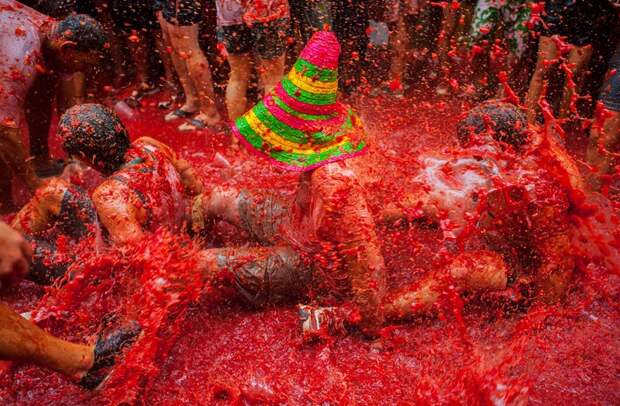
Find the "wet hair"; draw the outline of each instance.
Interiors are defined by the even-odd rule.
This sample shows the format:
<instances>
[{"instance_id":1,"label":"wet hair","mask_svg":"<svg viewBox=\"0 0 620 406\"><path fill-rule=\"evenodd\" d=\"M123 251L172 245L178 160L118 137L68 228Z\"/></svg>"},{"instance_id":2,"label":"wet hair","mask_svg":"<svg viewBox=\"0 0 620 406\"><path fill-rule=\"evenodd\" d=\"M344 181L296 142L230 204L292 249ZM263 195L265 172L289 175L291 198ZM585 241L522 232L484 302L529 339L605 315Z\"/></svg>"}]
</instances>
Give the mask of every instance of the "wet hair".
<instances>
[{"instance_id":1,"label":"wet hair","mask_svg":"<svg viewBox=\"0 0 620 406\"><path fill-rule=\"evenodd\" d=\"M467 113L466 117L457 124L457 137L462 145L470 142L472 138L486 134L490 134L495 140L507 143L518 149L528 141L527 126L527 120L525 114L515 105L497 100L489 100L475 107Z\"/></svg>"},{"instance_id":2,"label":"wet hair","mask_svg":"<svg viewBox=\"0 0 620 406\"><path fill-rule=\"evenodd\" d=\"M116 114L101 104L83 104L68 109L59 120L58 133L62 140L63 148L67 154L79 157L87 161L96 169L107 175L117 171L124 163L124 156L130 144L128 132Z\"/></svg>"},{"instance_id":3,"label":"wet hair","mask_svg":"<svg viewBox=\"0 0 620 406\"><path fill-rule=\"evenodd\" d=\"M71 14L59 22L53 34L58 38L76 43L76 49L80 51L103 51L107 38L106 33L102 25L93 18L87 15L81 14Z\"/></svg>"}]
</instances>

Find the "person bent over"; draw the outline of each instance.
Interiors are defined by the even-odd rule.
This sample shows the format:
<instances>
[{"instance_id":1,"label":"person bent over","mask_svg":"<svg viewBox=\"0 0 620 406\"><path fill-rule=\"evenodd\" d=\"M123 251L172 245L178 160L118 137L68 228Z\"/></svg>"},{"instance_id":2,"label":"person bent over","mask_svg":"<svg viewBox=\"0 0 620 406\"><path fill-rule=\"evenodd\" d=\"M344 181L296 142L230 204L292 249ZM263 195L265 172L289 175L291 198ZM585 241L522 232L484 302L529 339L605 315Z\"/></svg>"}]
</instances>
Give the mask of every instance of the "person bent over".
<instances>
[{"instance_id":1,"label":"person bent over","mask_svg":"<svg viewBox=\"0 0 620 406\"><path fill-rule=\"evenodd\" d=\"M427 155L420 157L421 169L415 180L417 185L405 199L396 206L384 210L384 220L389 224L404 218L425 220L440 224L449 243L447 247L454 257L444 270L430 275L414 286L393 294L385 310L386 316L398 318L429 311L440 295L451 284L465 290L503 290L509 287L521 287L528 291L537 292L540 299L554 301L562 297L568 286L576 262L571 252L569 215L573 203L571 193L585 190L576 165L564 150L551 140L547 146L528 141L526 116L515 106L491 100L473 109L459 125L458 136L463 149L448 155Z\"/></svg>"},{"instance_id":2,"label":"person bent over","mask_svg":"<svg viewBox=\"0 0 620 406\"><path fill-rule=\"evenodd\" d=\"M301 172L295 196L287 202L272 193L216 187L198 196L193 202L192 223L196 231L208 231L209 224L215 219L222 219L246 230L259 246L208 249L201 252L201 270L208 281L215 284L233 285L240 296L256 306L279 301L298 299L314 291L315 298L324 302L331 296L351 298L354 305L350 311L341 310L369 336L376 335L383 322L381 304L385 288L385 267L372 217L356 175L346 160L364 152L363 127L359 118L350 108L336 101L339 45L333 33L324 31L315 34L303 50L292 71L250 111L236 120L233 131L243 145L275 166L284 170Z\"/></svg>"},{"instance_id":3,"label":"person bent over","mask_svg":"<svg viewBox=\"0 0 620 406\"><path fill-rule=\"evenodd\" d=\"M97 387L109 373L110 367L114 365L116 357L122 350L136 340L141 330L140 326L134 322L129 322L118 328L105 329L99 336L95 344L78 344L62 340L49 334L32 322L21 316L4 304L0 304L0 359L5 360L30 362L61 373L76 380L83 386L91 389ZM17 232L4 223L0 222L0 281L2 290L10 289L27 272L32 250L26 240Z\"/></svg>"},{"instance_id":4,"label":"person bent over","mask_svg":"<svg viewBox=\"0 0 620 406\"><path fill-rule=\"evenodd\" d=\"M186 195L193 195L202 191L202 186L189 164L184 160L179 158L171 148L160 142L144 136L131 143L126 129L118 117L106 107L96 104L86 104L70 108L59 120L58 132L65 152L103 174L107 178L93 191L92 200L105 234L113 243L124 243L137 240L146 232L151 232L161 227L177 231L185 224L186 206Z\"/></svg>"},{"instance_id":5,"label":"person bent over","mask_svg":"<svg viewBox=\"0 0 620 406\"><path fill-rule=\"evenodd\" d=\"M31 189L35 189L40 181L35 169L43 176L49 175L56 169L49 159L47 139L56 86L63 75L85 70L87 65L95 64L104 48L106 37L100 24L86 15L71 15L62 20L55 20L13 0L0 0L0 95L0 172L7 175L0 180L0 212L8 212L14 209L11 197L12 180L17 177ZM30 162L21 140L24 121L28 124L31 154L35 157Z\"/></svg>"}]
</instances>

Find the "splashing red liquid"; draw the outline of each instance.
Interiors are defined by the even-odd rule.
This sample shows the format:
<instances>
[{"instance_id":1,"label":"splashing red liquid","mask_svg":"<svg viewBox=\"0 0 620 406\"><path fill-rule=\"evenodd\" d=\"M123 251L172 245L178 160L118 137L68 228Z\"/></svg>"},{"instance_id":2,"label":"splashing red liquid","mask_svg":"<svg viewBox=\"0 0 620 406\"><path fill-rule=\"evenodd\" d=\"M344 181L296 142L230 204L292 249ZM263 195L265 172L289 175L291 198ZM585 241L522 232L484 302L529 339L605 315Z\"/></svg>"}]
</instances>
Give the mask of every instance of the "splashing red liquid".
<instances>
[{"instance_id":1,"label":"splashing red liquid","mask_svg":"<svg viewBox=\"0 0 620 406\"><path fill-rule=\"evenodd\" d=\"M34 316L40 325L63 338L82 342L94 336L103 322L111 316L138 319L145 335L125 353L103 391L93 393L83 390L61 375L23 364L5 364L0 372L0 397L4 404L243 404L499 404L620 403L617 367L620 363L620 278L617 273L618 219L611 203L595 202L598 211L577 212L573 220L576 225L574 247L581 265L565 302L553 306L537 303L524 309L513 306L503 294L461 297L455 289L445 291L438 307L439 318L421 318L403 324L384 327L380 339L372 343L356 334L313 345L302 345L293 305L254 310L225 299L228 293L205 289L195 271L197 246L187 238L160 231L131 246L96 254L86 248L78 252L73 271L77 276L62 287L43 290L25 281L16 292L2 298L21 312L35 309ZM407 191L406 180L413 177L419 168L415 158L422 152L456 147L455 123L470 106L457 102L389 102L380 98L366 100L360 109L375 142L372 161L361 165L383 164L370 172L370 204L375 212ZM263 162L252 160L239 163L235 156L225 155L237 169L224 175L214 153L223 152L229 141L223 136L207 132L177 133L172 125L163 123L152 99L127 125L133 137L153 136L169 144L194 164L206 184L229 183L239 186L281 188L288 192L297 175L277 172ZM404 286L439 268L446 260L440 229L422 228L379 229L392 289ZM232 232L221 236L225 243L240 244L244 238ZM557 173L563 188L573 190L566 175ZM551 151L548 138L542 140L541 154Z\"/></svg>"}]
</instances>

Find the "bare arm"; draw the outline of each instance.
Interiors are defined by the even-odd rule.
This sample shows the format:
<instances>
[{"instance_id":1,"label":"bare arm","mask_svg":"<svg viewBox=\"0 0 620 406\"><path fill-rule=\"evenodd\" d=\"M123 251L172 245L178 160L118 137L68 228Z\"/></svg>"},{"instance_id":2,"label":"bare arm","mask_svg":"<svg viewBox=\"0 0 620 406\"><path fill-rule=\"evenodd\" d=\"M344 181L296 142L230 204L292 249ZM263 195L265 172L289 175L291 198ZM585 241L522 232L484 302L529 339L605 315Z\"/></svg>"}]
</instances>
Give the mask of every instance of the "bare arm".
<instances>
[{"instance_id":1,"label":"bare arm","mask_svg":"<svg viewBox=\"0 0 620 406\"><path fill-rule=\"evenodd\" d=\"M134 204L131 201L133 194L131 190L125 185L121 183L113 181L107 181L98 187L93 194L93 202L97 211L100 221L108 232L113 242L117 244L123 244L140 239L143 235L142 224L145 214Z\"/></svg>"}]
</instances>

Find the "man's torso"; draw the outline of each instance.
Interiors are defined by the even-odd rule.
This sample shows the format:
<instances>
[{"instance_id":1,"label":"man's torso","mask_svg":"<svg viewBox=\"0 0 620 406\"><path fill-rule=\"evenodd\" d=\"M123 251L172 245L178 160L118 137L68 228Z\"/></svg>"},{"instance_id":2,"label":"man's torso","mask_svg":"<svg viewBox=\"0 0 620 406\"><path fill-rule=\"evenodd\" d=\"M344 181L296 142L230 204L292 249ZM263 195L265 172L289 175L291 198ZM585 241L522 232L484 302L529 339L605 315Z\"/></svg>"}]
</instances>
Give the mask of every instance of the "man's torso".
<instances>
[{"instance_id":1,"label":"man's torso","mask_svg":"<svg viewBox=\"0 0 620 406\"><path fill-rule=\"evenodd\" d=\"M50 18L17 2L9 0L0 0L0 125L13 128L19 128L23 117L23 107L26 96L37 74L38 65L42 65L41 42L39 35L39 28Z\"/></svg>"}]
</instances>

